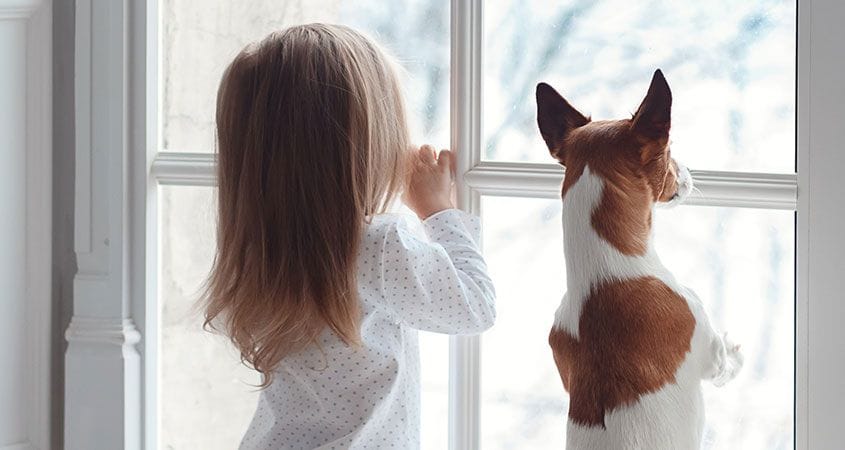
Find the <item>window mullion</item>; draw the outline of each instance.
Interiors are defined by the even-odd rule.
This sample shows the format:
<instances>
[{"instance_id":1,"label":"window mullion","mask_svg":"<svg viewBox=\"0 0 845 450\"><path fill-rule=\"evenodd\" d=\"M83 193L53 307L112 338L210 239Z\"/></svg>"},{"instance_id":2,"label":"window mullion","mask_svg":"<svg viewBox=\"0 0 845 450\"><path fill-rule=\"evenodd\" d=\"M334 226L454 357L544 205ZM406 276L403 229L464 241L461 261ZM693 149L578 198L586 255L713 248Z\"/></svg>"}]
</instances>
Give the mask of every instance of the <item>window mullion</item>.
<instances>
[{"instance_id":1,"label":"window mullion","mask_svg":"<svg viewBox=\"0 0 845 450\"><path fill-rule=\"evenodd\" d=\"M465 176L480 162L481 148L481 59L482 43L481 0L451 0L451 11L450 146L455 152L457 159L457 205L460 209L475 214L480 214L479 194L465 181ZM480 338L476 336L455 336L450 339L449 390L449 447L453 450L474 450L479 448Z\"/></svg>"},{"instance_id":2,"label":"window mullion","mask_svg":"<svg viewBox=\"0 0 845 450\"><path fill-rule=\"evenodd\" d=\"M797 174L752 173L692 170L695 185L701 191L689 197L687 204L694 205L795 210L797 195ZM464 176L459 180L458 187L461 194L461 209L479 214L479 196L492 195L537 198L557 198L560 194L560 187L564 172L560 166L552 164L483 161L477 162L467 170L463 170ZM214 186L215 169L214 154L208 153L158 152L152 164L151 175L160 185L202 186Z\"/></svg>"},{"instance_id":3,"label":"window mullion","mask_svg":"<svg viewBox=\"0 0 845 450\"><path fill-rule=\"evenodd\" d=\"M214 186L216 182L216 168L215 155L210 153L167 152L160 151L154 159L151 168L151 175L158 184L165 185L200 186Z\"/></svg>"},{"instance_id":4,"label":"window mullion","mask_svg":"<svg viewBox=\"0 0 845 450\"><path fill-rule=\"evenodd\" d=\"M797 195L797 174L779 174L732 172L693 170L692 174L697 190L685 202L692 205L763 208L772 209L795 210ZM517 196L539 198L559 198L564 172L560 165L550 164L490 162L484 160L465 175L465 182L475 191L485 195Z\"/></svg>"}]
</instances>

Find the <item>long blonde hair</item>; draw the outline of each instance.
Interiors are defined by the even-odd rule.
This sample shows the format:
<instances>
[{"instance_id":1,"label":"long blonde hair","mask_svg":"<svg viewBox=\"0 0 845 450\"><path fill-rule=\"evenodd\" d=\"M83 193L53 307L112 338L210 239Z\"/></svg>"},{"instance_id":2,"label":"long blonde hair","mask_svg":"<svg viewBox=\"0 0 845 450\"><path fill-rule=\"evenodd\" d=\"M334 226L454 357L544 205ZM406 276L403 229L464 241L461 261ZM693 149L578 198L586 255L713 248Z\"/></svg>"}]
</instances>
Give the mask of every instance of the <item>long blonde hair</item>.
<instances>
[{"instance_id":1,"label":"long blonde hair","mask_svg":"<svg viewBox=\"0 0 845 450\"><path fill-rule=\"evenodd\" d=\"M403 101L393 62L377 46L355 30L336 25L312 24L287 28L243 49L228 67L221 80L217 100L218 226L216 257L204 292L205 326L225 333L240 351L242 360L263 374L262 388L272 383L272 372L285 357L314 342L327 326L349 346L360 343L360 312L356 282L356 256L366 219L385 210L400 191L404 178L404 156L409 144Z\"/></svg>"}]
</instances>

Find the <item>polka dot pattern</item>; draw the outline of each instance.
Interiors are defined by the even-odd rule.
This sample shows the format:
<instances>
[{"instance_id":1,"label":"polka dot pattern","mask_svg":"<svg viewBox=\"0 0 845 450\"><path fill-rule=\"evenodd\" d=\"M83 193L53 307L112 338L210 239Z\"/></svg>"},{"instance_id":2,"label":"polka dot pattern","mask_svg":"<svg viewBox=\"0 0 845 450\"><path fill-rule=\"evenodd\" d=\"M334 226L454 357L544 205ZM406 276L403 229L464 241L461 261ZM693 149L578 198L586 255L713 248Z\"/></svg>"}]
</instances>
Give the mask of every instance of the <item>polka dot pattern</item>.
<instances>
[{"instance_id":1,"label":"polka dot pattern","mask_svg":"<svg viewBox=\"0 0 845 450\"><path fill-rule=\"evenodd\" d=\"M363 344L358 348L348 347L329 330L324 331L316 345L283 360L271 385L261 393L256 413L241 444L241 450L298 449L419 449L420 407L418 329L450 334L477 334L493 325L495 318L495 292L479 249L480 233L479 219L452 208L434 215L422 222L423 233L415 221L401 215L381 215L367 225L358 256L358 288L362 311L361 335Z\"/></svg>"}]
</instances>

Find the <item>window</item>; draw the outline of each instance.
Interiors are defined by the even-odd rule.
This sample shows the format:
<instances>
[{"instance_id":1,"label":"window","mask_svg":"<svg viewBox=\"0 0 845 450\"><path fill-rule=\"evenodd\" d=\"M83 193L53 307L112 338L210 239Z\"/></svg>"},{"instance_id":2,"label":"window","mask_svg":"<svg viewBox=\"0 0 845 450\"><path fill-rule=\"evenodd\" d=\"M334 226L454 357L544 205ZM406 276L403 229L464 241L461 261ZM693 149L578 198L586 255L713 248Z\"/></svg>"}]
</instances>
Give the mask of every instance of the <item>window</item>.
<instances>
[{"instance_id":1,"label":"window","mask_svg":"<svg viewBox=\"0 0 845 450\"><path fill-rule=\"evenodd\" d=\"M294 1L253 3L161 0L162 136L160 161L180 161L187 166L204 167L211 162L207 155L214 150L214 105L217 87L224 68L245 45L285 26L316 21L341 22L372 35L400 60L407 71L406 87L413 135L446 145L448 141L449 105L449 6L446 0L410 0L399 2ZM254 412L258 395L258 375L241 365L237 351L221 336L215 336L201 330L202 313L192 308L211 265L214 249L214 194L211 178L185 180L181 177L159 177L159 236L160 242L159 295L159 407L160 412L159 445L163 448L231 449L237 446ZM448 337L424 332L420 339L424 404L422 414L424 448L446 449L448 406ZM215 430L211 433L196 433L202 429Z\"/></svg>"},{"instance_id":2,"label":"window","mask_svg":"<svg viewBox=\"0 0 845 450\"><path fill-rule=\"evenodd\" d=\"M201 332L197 314L188 309L210 264L213 247L213 102L221 71L243 45L286 25L314 21L342 22L367 31L391 50L408 70L407 88L416 138L458 149L461 173L460 207L481 215L485 225L484 246L499 293L499 323L483 337L423 337L423 447L435 449L563 448L566 399L546 344L548 325L565 289L558 194L562 171L550 162L534 121L533 89L537 81L549 81L581 109L597 118L619 118L636 109L654 67L664 68L674 93L673 153L692 168L702 194L678 209L659 212L656 219L658 246L670 269L703 298L717 327L729 331L744 347L747 360L741 376L723 389L705 388L708 409L707 448L792 448L795 377L795 129L796 1L760 0L745 2L629 2L621 0L549 2L412 0L398 2L329 0L246 3L161 0L161 147L151 169L159 189L159 310L158 380L160 418L158 441L161 447L181 448L198 440L197 430L215 430L203 435L202 448L233 448L251 416L256 398L254 374L239 367L237 357L224 339ZM232 406L223 412L209 406L223 403Z\"/></svg>"},{"instance_id":3,"label":"window","mask_svg":"<svg viewBox=\"0 0 845 450\"><path fill-rule=\"evenodd\" d=\"M726 330L742 345L746 361L740 376L720 389L704 383L704 393L708 416L704 448L747 449L792 448L794 317L794 215L791 211L738 208L685 207L658 211L655 220L657 249L664 262L682 282L694 289L706 304L712 322L719 329ZM562 418L568 404L546 342L551 321L566 285L562 248L560 200L554 199L531 199L493 196L482 198L485 252L499 297L497 326L482 336L481 375L481 447L485 449L558 449L566 447Z\"/></svg>"},{"instance_id":4,"label":"window","mask_svg":"<svg viewBox=\"0 0 845 450\"><path fill-rule=\"evenodd\" d=\"M795 115L795 88L796 2L791 0L681 2L661 1L635 2L616 0L555 2L553 7L541 0L523 2L501 1L485 4L484 107L485 139L482 156L490 160L549 162L547 155L537 150L538 136L535 120L533 89L539 79L553 84L576 106L598 118L621 118L632 113L641 100L651 74L658 67L663 69L673 90L673 151L688 167L705 170L793 173L795 169L794 123Z\"/></svg>"},{"instance_id":5,"label":"window","mask_svg":"<svg viewBox=\"0 0 845 450\"><path fill-rule=\"evenodd\" d=\"M481 211L485 229L485 251L499 290L499 323L481 338L480 447L484 449L564 448L566 437L560 419L567 406L546 340L549 326L565 288L558 182L548 194L556 200L512 198L539 175L540 166L524 166L519 162L546 163L551 161L537 130L533 93L537 81L547 81L560 90L575 107L599 120L625 117L638 107L654 68L663 68L673 89L673 155L695 171L703 195L690 201L715 207L688 206L656 212L655 223L658 252L680 282L692 287L704 301L714 325L742 343L747 362L739 377L722 389L704 385L708 417L705 433L705 449L793 448L794 337L794 205L771 205L765 200L780 184L761 180L795 180L795 90L796 2L791 0L736 3L604 0L549 3L537 0L484 3L482 162ZM727 188L720 199L709 198L708 175L732 184L749 175L737 171L754 172L762 195L746 198L743 206L762 209L735 208L741 190ZM518 167L526 179L496 186L494 172ZM533 368L519 373L520 383L513 383L512 367Z\"/></svg>"}]
</instances>

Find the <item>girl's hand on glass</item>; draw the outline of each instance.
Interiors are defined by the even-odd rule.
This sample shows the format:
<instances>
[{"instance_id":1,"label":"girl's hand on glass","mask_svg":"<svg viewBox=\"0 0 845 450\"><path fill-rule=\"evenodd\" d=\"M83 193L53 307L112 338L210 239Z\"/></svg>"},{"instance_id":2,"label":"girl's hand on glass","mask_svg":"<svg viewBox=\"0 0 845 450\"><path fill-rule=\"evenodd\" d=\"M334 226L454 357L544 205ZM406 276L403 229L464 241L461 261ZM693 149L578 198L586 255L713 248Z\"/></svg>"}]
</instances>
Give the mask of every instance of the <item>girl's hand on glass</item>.
<instances>
[{"instance_id":1,"label":"girl's hand on glass","mask_svg":"<svg viewBox=\"0 0 845 450\"><path fill-rule=\"evenodd\" d=\"M452 152L448 150L441 150L438 155L432 146L424 145L418 149L412 150L409 156L407 186L402 198L403 202L423 220L438 212L447 209L454 208L452 189L454 174L454 164Z\"/></svg>"}]
</instances>

